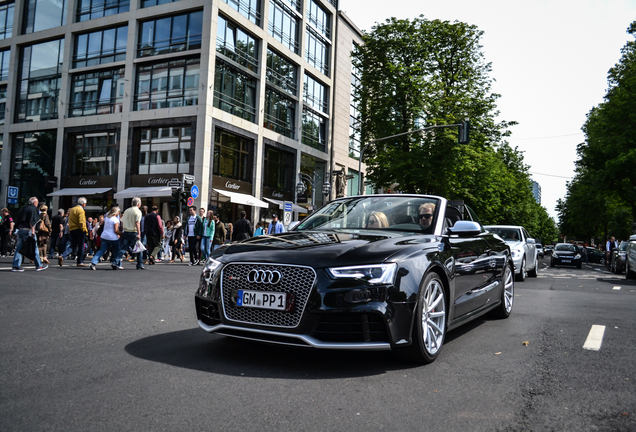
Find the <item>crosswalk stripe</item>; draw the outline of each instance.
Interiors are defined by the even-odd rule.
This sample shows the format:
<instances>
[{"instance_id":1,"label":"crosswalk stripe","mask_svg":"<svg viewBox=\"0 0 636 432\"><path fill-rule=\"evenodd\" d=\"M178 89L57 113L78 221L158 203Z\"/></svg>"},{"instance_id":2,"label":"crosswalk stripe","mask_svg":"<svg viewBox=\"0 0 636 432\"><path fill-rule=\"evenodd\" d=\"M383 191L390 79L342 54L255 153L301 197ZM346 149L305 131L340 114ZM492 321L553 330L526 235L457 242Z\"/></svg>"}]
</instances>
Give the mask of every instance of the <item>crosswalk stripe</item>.
<instances>
[{"instance_id":1,"label":"crosswalk stripe","mask_svg":"<svg viewBox=\"0 0 636 432\"><path fill-rule=\"evenodd\" d=\"M605 330L605 326L597 325L592 325L591 329L585 342L583 346L583 349L595 351L599 351L601 346Z\"/></svg>"}]
</instances>

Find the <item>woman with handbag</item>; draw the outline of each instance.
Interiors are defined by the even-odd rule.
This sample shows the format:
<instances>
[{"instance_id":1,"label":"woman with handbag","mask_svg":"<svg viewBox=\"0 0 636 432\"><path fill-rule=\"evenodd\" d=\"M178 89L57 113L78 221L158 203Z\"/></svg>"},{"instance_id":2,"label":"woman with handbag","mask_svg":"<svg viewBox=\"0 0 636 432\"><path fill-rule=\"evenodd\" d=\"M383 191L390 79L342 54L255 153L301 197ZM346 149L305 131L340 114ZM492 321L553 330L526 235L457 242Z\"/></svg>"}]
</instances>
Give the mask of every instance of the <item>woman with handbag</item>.
<instances>
[{"instance_id":1,"label":"woman with handbag","mask_svg":"<svg viewBox=\"0 0 636 432\"><path fill-rule=\"evenodd\" d=\"M51 231L51 224L47 212L48 208L46 205L42 205L39 207L40 215L40 220L37 227L37 243L42 263L43 262L49 264L47 257L47 245Z\"/></svg>"},{"instance_id":2,"label":"woman with handbag","mask_svg":"<svg viewBox=\"0 0 636 432\"><path fill-rule=\"evenodd\" d=\"M120 251L120 244L119 239L122 233L120 226L120 208L115 206L105 215L103 223L98 229L96 233L100 236L101 246L99 250L93 257L90 264L90 269L95 271L100 259L109 248L113 257L117 258ZM121 265L121 259L111 263L112 270L121 270L125 269Z\"/></svg>"}]
</instances>

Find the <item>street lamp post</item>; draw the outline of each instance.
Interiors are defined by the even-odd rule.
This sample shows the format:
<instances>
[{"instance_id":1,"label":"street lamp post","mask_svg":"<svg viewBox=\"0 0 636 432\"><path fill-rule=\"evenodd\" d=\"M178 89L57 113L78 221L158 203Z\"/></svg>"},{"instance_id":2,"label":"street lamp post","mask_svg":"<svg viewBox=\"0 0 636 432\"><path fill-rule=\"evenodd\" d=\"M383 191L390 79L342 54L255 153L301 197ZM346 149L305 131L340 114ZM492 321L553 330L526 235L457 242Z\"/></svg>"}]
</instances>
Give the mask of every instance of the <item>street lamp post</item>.
<instances>
[{"instance_id":1,"label":"street lamp post","mask_svg":"<svg viewBox=\"0 0 636 432\"><path fill-rule=\"evenodd\" d=\"M298 174L299 183L297 184L295 189L296 193L296 204L299 195L301 195L306 191L307 187L304 182L308 182L312 188L312 206L315 206L316 185L321 181L323 181L321 191L323 195L329 195L331 190L330 177L330 172L325 172L322 176L314 171L311 175L300 172Z\"/></svg>"},{"instance_id":2,"label":"street lamp post","mask_svg":"<svg viewBox=\"0 0 636 432\"><path fill-rule=\"evenodd\" d=\"M460 128L459 139L459 144L468 144L469 138L469 121L462 121L461 123L448 125L438 125L430 126L397 134L372 140L363 146L360 151L358 175L359 175L359 195L363 195L363 184L361 170L361 166L364 152L369 145L378 142L402 136L438 128L458 127Z\"/></svg>"}]
</instances>

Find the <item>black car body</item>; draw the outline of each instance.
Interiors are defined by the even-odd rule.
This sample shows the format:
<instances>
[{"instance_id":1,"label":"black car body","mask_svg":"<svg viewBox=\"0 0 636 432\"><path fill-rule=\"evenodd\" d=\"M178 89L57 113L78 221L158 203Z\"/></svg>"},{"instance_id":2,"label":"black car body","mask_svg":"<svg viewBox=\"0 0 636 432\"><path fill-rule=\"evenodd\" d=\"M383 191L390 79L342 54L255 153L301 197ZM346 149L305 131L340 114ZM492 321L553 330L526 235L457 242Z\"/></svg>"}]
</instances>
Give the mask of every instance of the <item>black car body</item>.
<instances>
[{"instance_id":1,"label":"black car body","mask_svg":"<svg viewBox=\"0 0 636 432\"><path fill-rule=\"evenodd\" d=\"M613 273L620 274L625 270L626 260L627 254L627 250L629 243L628 241L622 241L619 245L619 247L612 252L610 268Z\"/></svg>"},{"instance_id":2,"label":"black car body","mask_svg":"<svg viewBox=\"0 0 636 432\"><path fill-rule=\"evenodd\" d=\"M289 232L252 238L216 250L206 263L195 298L197 316L201 328L208 332L240 338L297 346L333 349L396 349L408 359L422 363L432 362L438 354L447 331L491 311L505 318L511 313L514 295L513 268L510 249L500 238L485 231L467 207L453 207L445 198L420 195L393 194L342 198L328 203ZM418 223L419 211L434 210L431 225L427 228ZM381 211L385 226L369 227L371 217L380 218Z\"/></svg>"},{"instance_id":3,"label":"black car body","mask_svg":"<svg viewBox=\"0 0 636 432\"><path fill-rule=\"evenodd\" d=\"M598 263L602 265L606 264L605 263L605 253L595 248L591 247L586 247L588 259L589 264L590 263Z\"/></svg>"},{"instance_id":4,"label":"black car body","mask_svg":"<svg viewBox=\"0 0 636 432\"><path fill-rule=\"evenodd\" d=\"M551 267L558 266L575 266L580 269L582 265L581 256L579 249L576 245L568 243L558 243L555 247L551 256L551 261L550 263Z\"/></svg>"}]
</instances>

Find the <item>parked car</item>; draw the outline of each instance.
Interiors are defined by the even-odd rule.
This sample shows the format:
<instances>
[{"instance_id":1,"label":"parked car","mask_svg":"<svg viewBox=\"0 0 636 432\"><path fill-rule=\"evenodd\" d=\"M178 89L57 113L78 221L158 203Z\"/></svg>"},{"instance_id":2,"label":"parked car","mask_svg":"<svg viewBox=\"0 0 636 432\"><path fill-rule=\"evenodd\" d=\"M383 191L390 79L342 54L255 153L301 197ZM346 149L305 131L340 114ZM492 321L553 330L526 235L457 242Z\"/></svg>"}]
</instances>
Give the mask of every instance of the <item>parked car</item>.
<instances>
[{"instance_id":1,"label":"parked car","mask_svg":"<svg viewBox=\"0 0 636 432\"><path fill-rule=\"evenodd\" d=\"M636 279L636 235L632 235L629 239L628 245L625 252L626 252L625 269L626 279Z\"/></svg>"},{"instance_id":2,"label":"parked car","mask_svg":"<svg viewBox=\"0 0 636 432\"><path fill-rule=\"evenodd\" d=\"M425 195L393 194L344 197L330 202L305 219L291 231L269 236L258 236L218 248L206 261L195 296L198 325L206 332L269 343L328 349L394 350L410 361L429 363L437 358L448 331L488 312L506 319L511 313L514 297L514 270L509 246L497 236L485 231L474 213L466 206L453 207L445 198Z\"/></svg>"},{"instance_id":3,"label":"parked car","mask_svg":"<svg viewBox=\"0 0 636 432\"><path fill-rule=\"evenodd\" d=\"M612 252L611 259L611 264L610 268L613 273L620 274L625 270L626 255L626 251L630 241L622 241L619 245L619 247Z\"/></svg>"},{"instance_id":4,"label":"parked car","mask_svg":"<svg viewBox=\"0 0 636 432\"><path fill-rule=\"evenodd\" d=\"M540 257L544 257L545 255L545 250L542 244L540 243L535 243L537 254Z\"/></svg>"},{"instance_id":5,"label":"parked car","mask_svg":"<svg viewBox=\"0 0 636 432\"><path fill-rule=\"evenodd\" d=\"M552 255L552 253L554 249L554 245L548 245L544 246L544 251L546 255Z\"/></svg>"},{"instance_id":6,"label":"parked car","mask_svg":"<svg viewBox=\"0 0 636 432\"><path fill-rule=\"evenodd\" d=\"M553 252L551 258L550 266L553 267L557 265L560 266L575 266L580 269L582 265L581 260L581 255L577 246L573 244L567 243L558 243L555 247Z\"/></svg>"},{"instance_id":7,"label":"parked car","mask_svg":"<svg viewBox=\"0 0 636 432\"><path fill-rule=\"evenodd\" d=\"M535 241L522 226L501 225L488 225L483 227L488 231L501 237L511 248L515 269L516 280L520 281L524 281L526 276L536 277L538 273L538 269L539 265Z\"/></svg>"},{"instance_id":8,"label":"parked car","mask_svg":"<svg viewBox=\"0 0 636 432\"><path fill-rule=\"evenodd\" d=\"M586 247L588 258L588 262L591 263L598 263L602 265L606 264L605 263L605 254L604 252L592 247L587 246L589 247Z\"/></svg>"}]
</instances>

